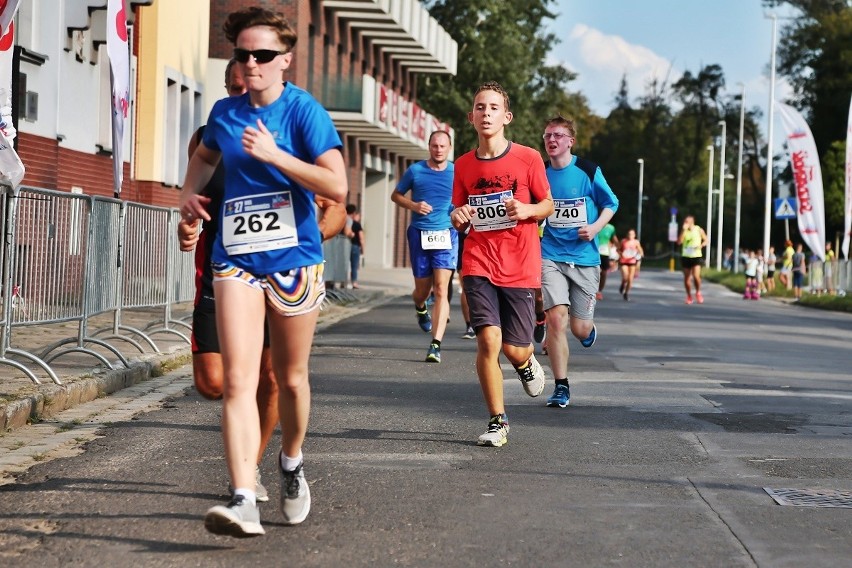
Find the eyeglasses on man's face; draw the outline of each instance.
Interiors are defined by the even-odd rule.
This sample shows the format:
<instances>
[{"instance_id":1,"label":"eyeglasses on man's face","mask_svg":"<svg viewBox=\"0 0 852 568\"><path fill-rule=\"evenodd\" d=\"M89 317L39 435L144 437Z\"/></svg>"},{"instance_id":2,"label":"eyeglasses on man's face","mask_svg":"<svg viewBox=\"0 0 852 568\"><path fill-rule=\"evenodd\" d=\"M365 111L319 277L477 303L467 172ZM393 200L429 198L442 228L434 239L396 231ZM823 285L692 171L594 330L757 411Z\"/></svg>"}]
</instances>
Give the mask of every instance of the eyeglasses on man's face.
<instances>
[{"instance_id":1,"label":"eyeglasses on man's face","mask_svg":"<svg viewBox=\"0 0 852 568\"><path fill-rule=\"evenodd\" d=\"M551 138L557 141L561 141L564 138L571 138L570 134L565 133L555 132L547 132L542 135L543 140L547 140Z\"/></svg>"},{"instance_id":2,"label":"eyeglasses on man's face","mask_svg":"<svg viewBox=\"0 0 852 568\"><path fill-rule=\"evenodd\" d=\"M252 56L258 64L263 64L271 62L276 57L287 53L287 51L280 51L267 49L251 50L247 50L239 48L235 48L233 54L235 60L241 63L247 63Z\"/></svg>"}]
</instances>

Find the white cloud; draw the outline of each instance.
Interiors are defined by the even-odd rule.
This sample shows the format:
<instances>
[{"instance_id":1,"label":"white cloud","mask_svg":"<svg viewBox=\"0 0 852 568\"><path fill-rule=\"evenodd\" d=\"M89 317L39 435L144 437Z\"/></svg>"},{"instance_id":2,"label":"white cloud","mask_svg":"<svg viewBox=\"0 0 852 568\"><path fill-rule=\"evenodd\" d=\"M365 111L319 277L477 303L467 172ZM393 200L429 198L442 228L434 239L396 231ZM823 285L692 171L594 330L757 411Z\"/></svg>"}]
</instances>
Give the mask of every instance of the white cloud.
<instances>
[{"instance_id":1,"label":"white cloud","mask_svg":"<svg viewBox=\"0 0 852 568\"><path fill-rule=\"evenodd\" d=\"M631 100L644 94L647 86L653 78L670 84L680 78L681 72L673 68L672 63L646 47L630 43L620 36L607 34L583 24L575 24L565 39L551 54L551 63L558 62L578 74L578 80L572 84L572 89L582 91L589 99L593 109L600 113L608 113L623 76L627 78L629 93Z\"/></svg>"},{"instance_id":2,"label":"white cloud","mask_svg":"<svg viewBox=\"0 0 852 568\"><path fill-rule=\"evenodd\" d=\"M603 34L603 32L582 24L576 24L569 34L567 44L576 48L573 50L580 55L583 64L588 68L597 72L619 76L626 73L630 78L649 78L654 77L663 78L671 66L670 62L643 46L630 44L620 36Z\"/></svg>"}]
</instances>

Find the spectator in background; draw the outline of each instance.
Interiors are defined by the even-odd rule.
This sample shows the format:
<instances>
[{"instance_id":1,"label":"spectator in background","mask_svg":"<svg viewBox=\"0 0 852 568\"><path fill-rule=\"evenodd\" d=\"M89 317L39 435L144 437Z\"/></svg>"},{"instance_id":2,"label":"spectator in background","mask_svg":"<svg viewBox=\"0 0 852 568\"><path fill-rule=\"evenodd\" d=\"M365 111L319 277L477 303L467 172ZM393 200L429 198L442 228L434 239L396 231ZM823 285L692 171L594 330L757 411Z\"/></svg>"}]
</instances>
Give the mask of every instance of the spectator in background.
<instances>
[{"instance_id":1,"label":"spectator in background","mask_svg":"<svg viewBox=\"0 0 852 568\"><path fill-rule=\"evenodd\" d=\"M827 242L825 246L824 275L824 291L829 294L835 294L835 288L833 283L834 273L834 266L836 259L834 251L833 251L831 242Z\"/></svg>"},{"instance_id":2,"label":"spectator in background","mask_svg":"<svg viewBox=\"0 0 852 568\"><path fill-rule=\"evenodd\" d=\"M759 262L757 256L753 250L748 252L745 264L745 273L746 281L743 299L751 300L755 300L759 299L758 284L758 279L757 275Z\"/></svg>"},{"instance_id":3,"label":"spectator in background","mask_svg":"<svg viewBox=\"0 0 852 568\"><path fill-rule=\"evenodd\" d=\"M722 268L725 270L734 271L734 252L732 247L726 247L724 251L722 263Z\"/></svg>"},{"instance_id":4,"label":"spectator in background","mask_svg":"<svg viewBox=\"0 0 852 568\"><path fill-rule=\"evenodd\" d=\"M758 249L757 254L756 254L758 263L757 270L757 277L758 291L760 295L767 293L767 289L765 284L766 264L766 260L762 249Z\"/></svg>"},{"instance_id":5,"label":"spectator in background","mask_svg":"<svg viewBox=\"0 0 852 568\"><path fill-rule=\"evenodd\" d=\"M777 259L774 246L770 246L765 259L766 269L766 278L765 285L768 293L774 292L775 288L775 276Z\"/></svg>"},{"instance_id":6,"label":"spectator in background","mask_svg":"<svg viewBox=\"0 0 852 568\"><path fill-rule=\"evenodd\" d=\"M793 287L791 276L792 276L792 258L795 252L792 241L788 240L785 243L785 249L782 254L782 265L779 278L784 287L789 290Z\"/></svg>"},{"instance_id":7,"label":"spectator in background","mask_svg":"<svg viewBox=\"0 0 852 568\"><path fill-rule=\"evenodd\" d=\"M363 227L360 222L360 211L359 213L355 204L347 204L346 210L351 223L347 223L352 234L350 238L351 243L350 258L350 279L351 287L355 289L359 288L358 279L358 273L365 244Z\"/></svg>"},{"instance_id":8,"label":"spectator in background","mask_svg":"<svg viewBox=\"0 0 852 568\"><path fill-rule=\"evenodd\" d=\"M791 257L792 285L796 302L800 301L802 293L802 288L804 280L804 277L807 273L806 257L803 251L803 245L799 243Z\"/></svg>"}]
</instances>

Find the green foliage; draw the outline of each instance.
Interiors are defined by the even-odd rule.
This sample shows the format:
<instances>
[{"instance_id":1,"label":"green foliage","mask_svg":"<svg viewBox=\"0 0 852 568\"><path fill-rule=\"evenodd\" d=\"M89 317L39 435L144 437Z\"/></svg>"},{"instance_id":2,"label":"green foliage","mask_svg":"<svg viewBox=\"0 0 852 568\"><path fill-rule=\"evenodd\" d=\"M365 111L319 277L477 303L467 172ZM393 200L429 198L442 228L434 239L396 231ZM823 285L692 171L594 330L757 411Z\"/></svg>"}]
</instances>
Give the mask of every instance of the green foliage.
<instances>
[{"instance_id":1,"label":"green foliage","mask_svg":"<svg viewBox=\"0 0 852 568\"><path fill-rule=\"evenodd\" d=\"M544 28L554 17L555 0L432 0L425 3L432 16L459 43L458 70L455 76L419 74L417 91L420 105L456 128L456 156L476 147L476 133L466 120L476 88L486 81L497 81L509 92L514 119L507 129L508 138L540 150L544 120L558 113L574 119L577 127L576 153L597 162L622 204L613 221L620 235L637 224L639 157L644 160L643 244L650 255L668 252L667 229L671 207L678 208L678 219L693 213L701 225L707 210L708 171L712 169L714 189L719 187L719 120L726 121L726 173L737 175L740 109L742 103L738 87L733 95L727 90L723 69L716 63L689 70L671 84L668 79L653 81L634 98L623 79L608 117L600 117L591 112L585 95L568 90L575 75L562 65L548 65L545 59L559 39ZM780 20L781 33L778 70L794 84L798 107L807 109L823 162L828 238L842 228L842 196L844 156L840 146L852 85L852 13L849 0L762 0L766 7L785 5L801 12L801 18ZM740 246L756 249L763 246L765 196L766 144L759 126L765 119L747 96L743 131ZM736 181L725 181L723 244L732 245L735 237ZM772 220L771 231L777 246L783 223ZM714 164L709 164L708 145L715 145ZM795 222L790 226L796 239Z\"/></svg>"},{"instance_id":2,"label":"green foliage","mask_svg":"<svg viewBox=\"0 0 852 568\"><path fill-rule=\"evenodd\" d=\"M835 141L831 145L821 164L824 186L824 197L826 220L826 241L831 241L836 234L843 235L845 192L845 141Z\"/></svg>"},{"instance_id":3,"label":"green foliage","mask_svg":"<svg viewBox=\"0 0 852 568\"><path fill-rule=\"evenodd\" d=\"M799 18L780 21L781 30L778 52L777 70L792 83L797 99L795 105L807 111L809 123L821 156L827 153L832 142L845 138L846 120L852 86L852 8L847 0L764 0L764 4L771 7L786 5L798 10Z\"/></svg>"},{"instance_id":4,"label":"green foliage","mask_svg":"<svg viewBox=\"0 0 852 568\"><path fill-rule=\"evenodd\" d=\"M688 213L702 219L707 208L708 158L707 146L712 144L718 148L719 120L727 122L726 172L736 174L739 134L738 130L741 101L739 96L723 96L725 81L720 65L707 65L694 74L690 70L669 87L665 81L652 81L632 107L625 79L616 98L616 104L593 141L587 157L599 163L621 202L614 222L620 235L636 226L638 205L638 157L644 160L643 194L647 199L643 206L643 238L646 250L655 255L668 249L667 228L671 207L677 208L680 220ZM765 152L757 123L761 115L757 109L747 109L744 127L744 149L742 218L748 221L763 218L763 194L765 185L760 155ZM754 221L742 223L742 241L745 246L757 247L762 240L763 224ZM728 180L726 184L725 217L732 220L735 213L735 184ZM724 242L733 244L735 223L728 223L724 231ZM718 154L717 150L713 167L714 187L718 187Z\"/></svg>"},{"instance_id":5,"label":"green foliage","mask_svg":"<svg viewBox=\"0 0 852 568\"><path fill-rule=\"evenodd\" d=\"M852 296L843 296L823 294L819 295L804 293L798 305L828 310L852 313ZM703 269L702 276L705 280L720 284L735 292L743 293L745 288L745 277L743 273L735 274L727 270L719 271L712 269ZM775 291L763 294L763 298L783 298L789 301L794 297L792 291L788 290L776 282Z\"/></svg>"},{"instance_id":6,"label":"green foliage","mask_svg":"<svg viewBox=\"0 0 852 568\"><path fill-rule=\"evenodd\" d=\"M507 129L507 137L519 143L540 149L544 121L558 112L573 111L584 118L591 115L584 97L568 95L565 90L574 75L561 65L549 66L544 63L547 53L558 41L555 35L543 32L544 21L556 17L550 9L555 0L473 0L462 2L451 0L438 0L425 4L430 13L458 44L458 68L456 76L437 76L422 74L418 76L418 92L421 105L456 129L456 156L476 147L477 135L467 120L476 88L487 81L498 81L509 94L514 119Z\"/></svg>"}]
</instances>

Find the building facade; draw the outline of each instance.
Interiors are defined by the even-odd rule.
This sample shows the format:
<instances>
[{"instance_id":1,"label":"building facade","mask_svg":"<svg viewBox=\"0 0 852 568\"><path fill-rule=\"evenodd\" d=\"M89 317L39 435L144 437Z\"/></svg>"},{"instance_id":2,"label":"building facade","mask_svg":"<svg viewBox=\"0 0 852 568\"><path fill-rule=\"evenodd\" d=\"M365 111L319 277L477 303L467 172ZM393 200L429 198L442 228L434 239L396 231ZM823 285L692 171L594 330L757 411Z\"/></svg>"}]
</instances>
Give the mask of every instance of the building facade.
<instances>
[{"instance_id":1,"label":"building facade","mask_svg":"<svg viewBox=\"0 0 852 568\"><path fill-rule=\"evenodd\" d=\"M348 200L361 208L366 240L365 260L376 266L403 265L406 261L404 232L408 216L393 205L388 196L410 162L428 157L428 134L438 129L454 130L417 105L416 76L423 73L455 74L458 46L418 1L412 0L167 0L125 0L131 44L131 100L122 153L125 159L121 199L162 206L176 206L188 160L186 148L193 131L204 122L213 103L224 95L224 70L234 48L225 40L221 25L230 12L255 4L284 13L299 34L287 80L310 91L328 110L343 140L350 189ZM96 195L113 196L110 71L106 48L106 0L23 0L17 14L13 82L13 111L18 132L17 149L27 170L23 185Z\"/></svg>"}]
</instances>

